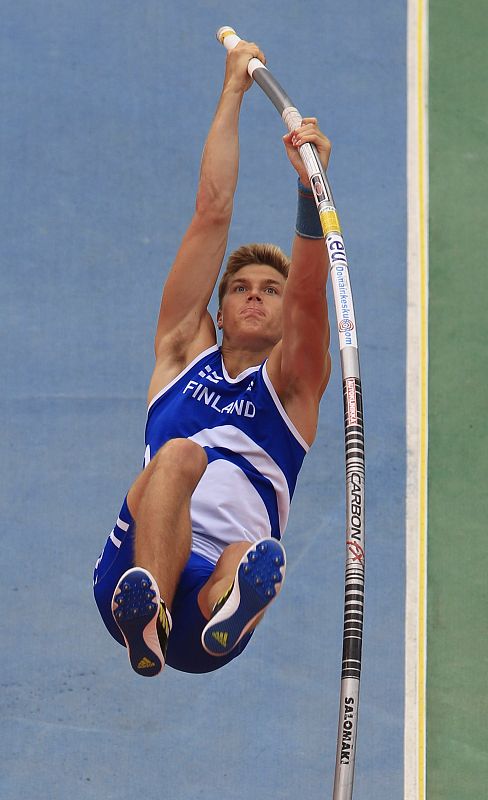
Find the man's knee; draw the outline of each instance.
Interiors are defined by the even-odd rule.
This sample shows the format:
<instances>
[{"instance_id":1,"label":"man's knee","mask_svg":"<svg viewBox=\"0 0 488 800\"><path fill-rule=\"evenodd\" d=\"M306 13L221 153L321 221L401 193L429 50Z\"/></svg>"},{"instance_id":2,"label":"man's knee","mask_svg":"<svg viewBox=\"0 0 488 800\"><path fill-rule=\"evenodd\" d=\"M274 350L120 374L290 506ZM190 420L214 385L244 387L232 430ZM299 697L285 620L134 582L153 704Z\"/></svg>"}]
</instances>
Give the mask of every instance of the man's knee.
<instances>
[{"instance_id":1,"label":"man's knee","mask_svg":"<svg viewBox=\"0 0 488 800\"><path fill-rule=\"evenodd\" d=\"M132 516L136 518L141 498L149 484L160 481L162 485L168 480L168 476L178 480L180 484L187 485L191 492L202 476L208 463L207 455L201 446L187 439L179 438L170 440L161 447L138 477L129 490L127 501Z\"/></svg>"},{"instance_id":2,"label":"man's knee","mask_svg":"<svg viewBox=\"0 0 488 800\"><path fill-rule=\"evenodd\" d=\"M150 463L154 463L153 469L158 470L165 470L170 469L173 475L177 475L183 480L187 479L191 483L197 483L202 476L208 464L208 459L205 450L198 444L189 439L181 438L174 438L165 443L156 454Z\"/></svg>"}]
</instances>

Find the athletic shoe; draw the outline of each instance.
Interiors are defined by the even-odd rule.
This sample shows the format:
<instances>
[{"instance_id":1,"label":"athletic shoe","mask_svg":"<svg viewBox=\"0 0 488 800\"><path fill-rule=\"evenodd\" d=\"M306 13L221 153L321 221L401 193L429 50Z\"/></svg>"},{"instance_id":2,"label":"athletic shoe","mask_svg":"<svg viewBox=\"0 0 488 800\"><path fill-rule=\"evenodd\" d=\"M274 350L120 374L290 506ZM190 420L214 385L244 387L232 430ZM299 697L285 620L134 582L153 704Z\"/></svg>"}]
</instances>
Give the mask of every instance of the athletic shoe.
<instances>
[{"instance_id":1,"label":"athletic shoe","mask_svg":"<svg viewBox=\"0 0 488 800\"><path fill-rule=\"evenodd\" d=\"M201 638L203 647L210 655L221 656L228 654L232 650L255 623L257 618L279 593L284 578L286 565L286 555L281 543L275 539L269 538L260 541L251 546L240 561L233 584L214 607L211 618L203 630Z\"/></svg>"},{"instance_id":2,"label":"athletic shoe","mask_svg":"<svg viewBox=\"0 0 488 800\"><path fill-rule=\"evenodd\" d=\"M129 570L122 575L115 590L112 601L112 613L125 641L131 666L139 675L150 677L157 675L164 667L169 635L171 628L171 616L160 596L156 581L147 570L137 567Z\"/></svg>"}]
</instances>

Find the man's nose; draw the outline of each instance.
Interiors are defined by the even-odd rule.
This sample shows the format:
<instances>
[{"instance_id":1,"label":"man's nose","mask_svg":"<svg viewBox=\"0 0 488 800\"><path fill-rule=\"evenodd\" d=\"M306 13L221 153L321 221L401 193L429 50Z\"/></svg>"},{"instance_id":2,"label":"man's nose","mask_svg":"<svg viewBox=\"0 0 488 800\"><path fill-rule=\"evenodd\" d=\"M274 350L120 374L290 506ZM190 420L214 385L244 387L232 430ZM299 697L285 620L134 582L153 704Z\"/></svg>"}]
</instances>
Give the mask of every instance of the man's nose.
<instances>
[{"instance_id":1,"label":"man's nose","mask_svg":"<svg viewBox=\"0 0 488 800\"><path fill-rule=\"evenodd\" d=\"M251 289L248 295L248 302L251 300L257 300L262 303L262 298L260 295L258 290L253 290Z\"/></svg>"}]
</instances>

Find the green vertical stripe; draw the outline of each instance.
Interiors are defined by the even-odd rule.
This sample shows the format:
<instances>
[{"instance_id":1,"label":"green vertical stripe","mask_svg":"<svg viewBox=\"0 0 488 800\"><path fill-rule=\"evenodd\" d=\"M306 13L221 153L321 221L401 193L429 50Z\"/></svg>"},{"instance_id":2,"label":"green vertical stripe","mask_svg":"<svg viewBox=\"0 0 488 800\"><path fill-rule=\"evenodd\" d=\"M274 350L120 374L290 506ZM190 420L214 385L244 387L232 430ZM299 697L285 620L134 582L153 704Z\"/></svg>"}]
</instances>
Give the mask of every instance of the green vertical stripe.
<instances>
[{"instance_id":1,"label":"green vertical stripe","mask_svg":"<svg viewBox=\"0 0 488 800\"><path fill-rule=\"evenodd\" d=\"M488 439L488 91L488 6L485 0L468 0L464 4L450 0L430 0L430 170L429 487L427 729L427 800L480 800L488 794L488 617L487 569L488 522L487 505Z\"/></svg>"}]
</instances>

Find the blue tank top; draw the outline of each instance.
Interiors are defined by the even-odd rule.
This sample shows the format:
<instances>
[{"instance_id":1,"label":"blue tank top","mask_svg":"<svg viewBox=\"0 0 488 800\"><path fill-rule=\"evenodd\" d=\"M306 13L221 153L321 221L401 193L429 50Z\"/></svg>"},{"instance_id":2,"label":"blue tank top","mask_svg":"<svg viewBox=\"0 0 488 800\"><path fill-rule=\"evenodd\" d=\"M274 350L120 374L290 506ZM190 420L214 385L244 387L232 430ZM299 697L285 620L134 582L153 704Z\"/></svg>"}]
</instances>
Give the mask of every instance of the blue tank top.
<instances>
[{"instance_id":1,"label":"blue tank top","mask_svg":"<svg viewBox=\"0 0 488 800\"><path fill-rule=\"evenodd\" d=\"M149 405L145 436L146 447L145 464L167 440L178 437L188 438L200 444L207 453L209 464L192 497L191 508L193 550L215 563L225 546L231 542L246 539L251 543L269 535L280 539L285 529L298 474L309 447L288 417L271 383L264 363L247 369L234 379L227 374L219 346L215 345L202 353L157 395Z\"/></svg>"}]
</instances>

